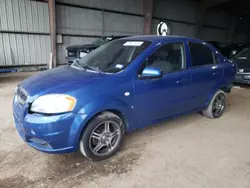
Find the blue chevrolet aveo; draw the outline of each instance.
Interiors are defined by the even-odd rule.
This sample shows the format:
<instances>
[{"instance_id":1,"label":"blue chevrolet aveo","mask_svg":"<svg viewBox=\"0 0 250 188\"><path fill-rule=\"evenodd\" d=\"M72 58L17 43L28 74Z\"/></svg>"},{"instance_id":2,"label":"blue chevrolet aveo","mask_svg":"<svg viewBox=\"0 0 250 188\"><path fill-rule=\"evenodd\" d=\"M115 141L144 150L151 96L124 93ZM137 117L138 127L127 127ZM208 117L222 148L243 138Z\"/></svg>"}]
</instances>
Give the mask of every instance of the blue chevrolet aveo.
<instances>
[{"instance_id":1,"label":"blue chevrolet aveo","mask_svg":"<svg viewBox=\"0 0 250 188\"><path fill-rule=\"evenodd\" d=\"M86 56L81 61L75 62L70 66L66 66L39 73L25 80L17 86L13 104L15 125L19 133L27 144L41 151L51 153L67 153L79 150L85 156L93 160L101 160L110 157L117 151L123 140L125 133L177 116L188 113L201 111L204 115L210 118L217 118L221 116L225 108L226 102L225 92L229 93L236 73L235 65L231 63L212 46L200 40L183 37L145 36L136 36L113 41L97 49Z\"/></svg>"}]
</instances>

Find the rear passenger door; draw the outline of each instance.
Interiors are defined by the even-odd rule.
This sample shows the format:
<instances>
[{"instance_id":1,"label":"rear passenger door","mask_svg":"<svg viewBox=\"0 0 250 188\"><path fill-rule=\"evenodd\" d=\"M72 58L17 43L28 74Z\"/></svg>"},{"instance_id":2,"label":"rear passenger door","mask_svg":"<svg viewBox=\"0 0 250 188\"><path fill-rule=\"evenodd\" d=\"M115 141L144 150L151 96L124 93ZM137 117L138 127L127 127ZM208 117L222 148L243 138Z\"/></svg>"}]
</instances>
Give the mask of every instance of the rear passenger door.
<instances>
[{"instance_id":1,"label":"rear passenger door","mask_svg":"<svg viewBox=\"0 0 250 188\"><path fill-rule=\"evenodd\" d=\"M205 43L201 43L189 42L190 54L190 61L191 59L190 65L191 77L192 81L191 88L192 88L191 93L191 99L193 102L193 109L197 108L201 108L204 107L212 91L217 87L220 82L222 78L223 70L222 66L218 63L217 57L213 50Z\"/></svg>"}]
</instances>

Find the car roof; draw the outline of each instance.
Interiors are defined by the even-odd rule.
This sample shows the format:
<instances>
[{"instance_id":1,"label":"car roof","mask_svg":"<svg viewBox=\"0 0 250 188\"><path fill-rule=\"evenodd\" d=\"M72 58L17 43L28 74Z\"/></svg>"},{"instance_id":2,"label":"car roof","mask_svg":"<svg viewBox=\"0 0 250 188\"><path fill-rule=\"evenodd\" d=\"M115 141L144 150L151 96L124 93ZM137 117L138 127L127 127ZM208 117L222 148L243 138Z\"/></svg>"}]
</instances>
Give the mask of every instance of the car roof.
<instances>
[{"instance_id":1,"label":"car roof","mask_svg":"<svg viewBox=\"0 0 250 188\"><path fill-rule=\"evenodd\" d=\"M204 41L194 38L183 36L177 36L173 35L167 36L149 35L140 35L136 36L126 37L126 39L137 40L145 40L153 42L155 41L162 40L173 40L177 39L186 40L190 40L200 42L204 42Z\"/></svg>"},{"instance_id":2,"label":"car roof","mask_svg":"<svg viewBox=\"0 0 250 188\"><path fill-rule=\"evenodd\" d=\"M127 35L128 36L118 35L112 35L114 36L110 35L112 36L104 36L104 38L107 38L118 39L120 38L131 37Z\"/></svg>"}]
</instances>

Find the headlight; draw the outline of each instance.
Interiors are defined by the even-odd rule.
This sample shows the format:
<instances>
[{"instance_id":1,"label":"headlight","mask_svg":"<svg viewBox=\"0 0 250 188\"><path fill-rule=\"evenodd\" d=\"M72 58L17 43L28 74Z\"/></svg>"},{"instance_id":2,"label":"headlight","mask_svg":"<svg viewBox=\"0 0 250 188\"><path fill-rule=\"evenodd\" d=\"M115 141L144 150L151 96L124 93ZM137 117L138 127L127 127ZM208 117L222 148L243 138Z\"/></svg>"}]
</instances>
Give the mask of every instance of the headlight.
<instances>
[{"instance_id":1,"label":"headlight","mask_svg":"<svg viewBox=\"0 0 250 188\"><path fill-rule=\"evenodd\" d=\"M33 112L43 113L50 114L61 113L68 112L73 110L76 104L76 100L75 98L68 95L62 94L48 94L38 98L32 103L31 110Z\"/></svg>"}]
</instances>

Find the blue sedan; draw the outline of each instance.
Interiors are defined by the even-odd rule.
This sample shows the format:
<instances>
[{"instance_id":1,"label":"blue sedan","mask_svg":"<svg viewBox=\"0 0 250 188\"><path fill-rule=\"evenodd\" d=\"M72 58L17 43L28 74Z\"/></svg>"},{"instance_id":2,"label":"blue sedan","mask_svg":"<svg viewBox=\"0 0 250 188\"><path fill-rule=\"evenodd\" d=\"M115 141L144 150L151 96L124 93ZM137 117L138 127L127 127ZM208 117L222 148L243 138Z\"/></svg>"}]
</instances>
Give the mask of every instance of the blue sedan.
<instances>
[{"instance_id":1,"label":"blue sedan","mask_svg":"<svg viewBox=\"0 0 250 188\"><path fill-rule=\"evenodd\" d=\"M212 46L200 40L183 37L147 36L135 36L112 41L95 50L79 61L70 65L39 73L25 80L17 86L15 93L13 104L15 124L20 135L27 144L41 151L51 153L67 153L79 150L85 156L93 160L103 160L113 155L119 148L126 133L163 121L169 118L193 112L201 112L209 118L217 118L222 115L226 106L226 96L225 92L229 93L236 73L235 65L231 63Z\"/></svg>"}]
</instances>

